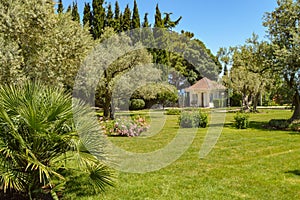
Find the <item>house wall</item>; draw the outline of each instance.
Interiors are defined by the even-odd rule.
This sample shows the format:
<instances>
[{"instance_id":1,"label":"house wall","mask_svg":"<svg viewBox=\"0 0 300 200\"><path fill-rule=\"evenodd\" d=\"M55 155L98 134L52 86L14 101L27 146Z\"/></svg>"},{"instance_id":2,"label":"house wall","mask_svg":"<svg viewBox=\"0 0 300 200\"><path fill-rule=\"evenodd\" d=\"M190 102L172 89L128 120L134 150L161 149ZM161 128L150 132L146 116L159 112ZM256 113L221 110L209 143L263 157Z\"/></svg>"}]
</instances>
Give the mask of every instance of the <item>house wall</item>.
<instances>
[{"instance_id":1,"label":"house wall","mask_svg":"<svg viewBox=\"0 0 300 200\"><path fill-rule=\"evenodd\" d=\"M221 95L220 91L190 91L189 94L189 105L186 106L206 107L213 107L213 99L220 98L222 98ZM202 92L203 94L203 103L202 100Z\"/></svg>"}]
</instances>

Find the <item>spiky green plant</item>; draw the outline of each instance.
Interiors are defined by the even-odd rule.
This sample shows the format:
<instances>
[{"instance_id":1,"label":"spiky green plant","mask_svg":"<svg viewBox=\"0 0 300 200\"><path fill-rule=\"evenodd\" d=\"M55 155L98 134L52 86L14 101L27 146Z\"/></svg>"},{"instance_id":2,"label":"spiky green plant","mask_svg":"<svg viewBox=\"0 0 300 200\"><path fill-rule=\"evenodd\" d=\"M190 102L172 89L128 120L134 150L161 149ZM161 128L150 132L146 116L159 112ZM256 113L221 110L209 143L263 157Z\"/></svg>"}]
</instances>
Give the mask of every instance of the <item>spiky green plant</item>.
<instances>
[{"instance_id":1,"label":"spiky green plant","mask_svg":"<svg viewBox=\"0 0 300 200\"><path fill-rule=\"evenodd\" d=\"M69 170L78 170L86 172L96 187L104 192L106 186L113 184L113 172L101 162L99 158L105 158L104 154L102 150L102 144L93 140L97 133L97 125L90 119L94 115L84 104L77 101L72 103L72 99L71 95L65 93L63 89L59 89L45 86L40 83L32 83L28 82L24 84L5 86L0 86L0 189L3 192L20 192L30 199L35 198L46 192L50 193L54 199L57 199L56 191L65 183L65 172ZM72 164L67 165L70 160ZM77 120L73 120L75 115ZM74 166L75 162L79 166Z\"/></svg>"}]
</instances>

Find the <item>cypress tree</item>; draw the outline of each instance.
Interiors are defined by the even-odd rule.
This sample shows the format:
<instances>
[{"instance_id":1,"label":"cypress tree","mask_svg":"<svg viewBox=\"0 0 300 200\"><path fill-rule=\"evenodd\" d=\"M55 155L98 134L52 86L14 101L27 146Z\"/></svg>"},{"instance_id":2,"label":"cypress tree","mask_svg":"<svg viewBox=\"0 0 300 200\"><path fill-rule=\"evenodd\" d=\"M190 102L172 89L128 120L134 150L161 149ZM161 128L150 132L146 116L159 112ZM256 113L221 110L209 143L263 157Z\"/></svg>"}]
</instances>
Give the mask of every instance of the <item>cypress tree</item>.
<instances>
[{"instance_id":1,"label":"cypress tree","mask_svg":"<svg viewBox=\"0 0 300 200\"><path fill-rule=\"evenodd\" d=\"M93 34L92 30L93 18L90 4L89 3L85 3L84 9L83 20L83 24L84 26L88 24L90 33Z\"/></svg>"},{"instance_id":2,"label":"cypress tree","mask_svg":"<svg viewBox=\"0 0 300 200\"><path fill-rule=\"evenodd\" d=\"M130 30L131 26L131 11L128 4L127 5L124 11L121 23L121 29L122 31L126 31Z\"/></svg>"},{"instance_id":3,"label":"cypress tree","mask_svg":"<svg viewBox=\"0 0 300 200\"><path fill-rule=\"evenodd\" d=\"M63 9L64 11L62 0L59 0L58 5L57 13L58 12L59 13L63 13Z\"/></svg>"},{"instance_id":4,"label":"cypress tree","mask_svg":"<svg viewBox=\"0 0 300 200\"><path fill-rule=\"evenodd\" d=\"M113 27L114 29L114 24L113 13L111 4L109 3L106 17L105 22L106 20L105 25L107 27Z\"/></svg>"},{"instance_id":5,"label":"cypress tree","mask_svg":"<svg viewBox=\"0 0 300 200\"><path fill-rule=\"evenodd\" d=\"M75 2L77 3L73 2L73 5L71 13L72 17L73 22L74 21L78 21L76 22L80 23L80 17L78 11L78 7L77 2Z\"/></svg>"},{"instance_id":6,"label":"cypress tree","mask_svg":"<svg viewBox=\"0 0 300 200\"><path fill-rule=\"evenodd\" d=\"M89 23L89 26L93 25L92 24L92 17L91 8L89 3L85 3L83 17L83 25L85 25Z\"/></svg>"},{"instance_id":7,"label":"cypress tree","mask_svg":"<svg viewBox=\"0 0 300 200\"><path fill-rule=\"evenodd\" d=\"M121 19L121 15L119 5L117 0L115 3L114 19L114 29L116 32L120 32L121 30L120 31Z\"/></svg>"},{"instance_id":8,"label":"cypress tree","mask_svg":"<svg viewBox=\"0 0 300 200\"><path fill-rule=\"evenodd\" d=\"M72 11L71 5L69 5L66 12L67 12L67 13Z\"/></svg>"},{"instance_id":9,"label":"cypress tree","mask_svg":"<svg viewBox=\"0 0 300 200\"><path fill-rule=\"evenodd\" d=\"M164 28L163 22L160 10L159 11L158 3L156 6L155 20L154 27L157 28Z\"/></svg>"},{"instance_id":10,"label":"cypress tree","mask_svg":"<svg viewBox=\"0 0 300 200\"><path fill-rule=\"evenodd\" d=\"M93 10L93 25L92 23L93 31L93 35L94 39L97 39L101 37L102 31L104 27L105 19L105 9L103 7L104 0L93 0L92 4Z\"/></svg>"},{"instance_id":11,"label":"cypress tree","mask_svg":"<svg viewBox=\"0 0 300 200\"><path fill-rule=\"evenodd\" d=\"M132 29L139 28L140 28L140 18L137 4L136 0L134 0L134 5L132 19L132 23L131 27Z\"/></svg>"},{"instance_id":12,"label":"cypress tree","mask_svg":"<svg viewBox=\"0 0 300 200\"><path fill-rule=\"evenodd\" d=\"M144 18L144 23L143 21L142 27L145 28L150 27L150 25L148 19L148 13L145 13Z\"/></svg>"},{"instance_id":13,"label":"cypress tree","mask_svg":"<svg viewBox=\"0 0 300 200\"><path fill-rule=\"evenodd\" d=\"M119 5L117 0L115 3L115 9L114 18L117 20L119 20L120 16L120 10Z\"/></svg>"}]
</instances>

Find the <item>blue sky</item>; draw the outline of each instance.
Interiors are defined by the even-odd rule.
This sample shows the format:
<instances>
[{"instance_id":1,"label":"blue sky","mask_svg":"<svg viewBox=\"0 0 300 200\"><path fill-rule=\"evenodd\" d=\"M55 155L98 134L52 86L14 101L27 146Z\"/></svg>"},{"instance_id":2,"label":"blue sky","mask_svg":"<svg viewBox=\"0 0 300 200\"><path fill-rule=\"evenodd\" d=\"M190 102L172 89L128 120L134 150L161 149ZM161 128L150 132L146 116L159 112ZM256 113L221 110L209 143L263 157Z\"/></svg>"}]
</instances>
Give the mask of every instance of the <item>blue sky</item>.
<instances>
[{"instance_id":1,"label":"blue sky","mask_svg":"<svg viewBox=\"0 0 300 200\"><path fill-rule=\"evenodd\" d=\"M252 33L254 32L260 36L260 39L264 39L266 29L262 26L263 18L265 12L271 12L276 6L276 0L137 0L140 16L142 20L146 12L149 13L148 17L150 22L153 23L156 3L158 3L162 13L167 12L173 12L172 19L176 19L180 16L183 17L180 23L175 30L177 31L184 30L193 32L197 38L204 42L209 49L211 49L215 55L220 47L226 47L240 45L244 43L247 38L251 37ZM122 11L123 11L127 3L129 4L132 10L134 0L120 0L118 1ZM81 15L84 6L84 2L90 2L93 0L77 0ZM66 7L74 1L72 0L63 0L64 7ZM115 1L106 0L107 3L111 2L114 6Z\"/></svg>"}]
</instances>

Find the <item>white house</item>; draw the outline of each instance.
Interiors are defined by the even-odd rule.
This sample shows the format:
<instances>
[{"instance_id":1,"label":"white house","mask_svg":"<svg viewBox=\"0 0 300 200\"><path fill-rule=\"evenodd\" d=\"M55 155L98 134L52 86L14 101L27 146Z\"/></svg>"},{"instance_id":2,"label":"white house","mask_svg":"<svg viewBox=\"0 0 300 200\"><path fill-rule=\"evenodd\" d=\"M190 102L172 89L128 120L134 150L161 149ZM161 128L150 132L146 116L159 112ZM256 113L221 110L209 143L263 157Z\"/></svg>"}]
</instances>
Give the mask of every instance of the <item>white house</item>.
<instances>
[{"instance_id":1,"label":"white house","mask_svg":"<svg viewBox=\"0 0 300 200\"><path fill-rule=\"evenodd\" d=\"M213 102L214 99L224 99L225 97L225 89L227 88L220 84L205 77L204 77L193 85L185 89L186 95L186 100L187 106L206 107L214 107Z\"/></svg>"}]
</instances>

